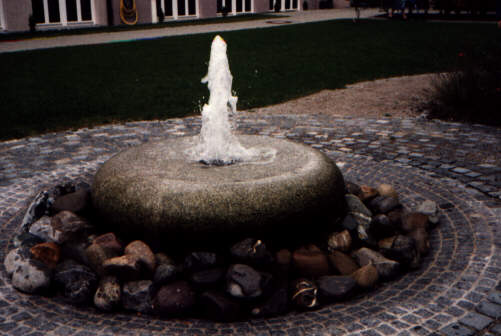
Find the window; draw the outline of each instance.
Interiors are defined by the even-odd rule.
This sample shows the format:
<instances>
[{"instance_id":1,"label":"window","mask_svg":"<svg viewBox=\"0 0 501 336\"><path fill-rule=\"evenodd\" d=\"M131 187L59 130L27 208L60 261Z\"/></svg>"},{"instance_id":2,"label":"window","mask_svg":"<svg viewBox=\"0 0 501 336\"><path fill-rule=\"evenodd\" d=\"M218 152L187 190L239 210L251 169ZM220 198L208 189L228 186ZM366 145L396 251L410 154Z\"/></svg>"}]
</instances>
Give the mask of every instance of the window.
<instances>
[{"instance_id":1,"label":"window","mask_svg":"<svg viewBox=\"0 0 501 336\"><path fill-rule=\"evenodd\" d=\"M44 6L43 0L33 0L32 3L32 8L33 16L35 20L36 23L45 23Z\"/></svg>"},{"instance_id":2,"label":"window","mask_svg":"<svg viewBox=\"0 0 501 336\"><path fill-rule=\"evenodd\" d=\"M32 11L36 23L62 23L64 26L68 22L92 21L92 10L93 0L32 0Z\"/></svg>"},{"instance_id":3,"label":"window","mask_svg":"<svg viewBox=\"0 0 501 336\"><path fill-rule=\"evenodd\" d=\"M57 0L47 0L48 5L49 17L49 22L52 23L60 22L61 20L60 21L59 1Z\"/></svg>"},{"instance_id":4,"label":"window","mask_svg":"<svg viewBox=\"0 0 501 336\"><path fill-rule=\"evenodd\" d=\"M173 15L172 4L172 0L164 0L163 5L164 3L164 8L163 8L165 17L166 16L171 16Z\"/></svg>"}]
</instances>

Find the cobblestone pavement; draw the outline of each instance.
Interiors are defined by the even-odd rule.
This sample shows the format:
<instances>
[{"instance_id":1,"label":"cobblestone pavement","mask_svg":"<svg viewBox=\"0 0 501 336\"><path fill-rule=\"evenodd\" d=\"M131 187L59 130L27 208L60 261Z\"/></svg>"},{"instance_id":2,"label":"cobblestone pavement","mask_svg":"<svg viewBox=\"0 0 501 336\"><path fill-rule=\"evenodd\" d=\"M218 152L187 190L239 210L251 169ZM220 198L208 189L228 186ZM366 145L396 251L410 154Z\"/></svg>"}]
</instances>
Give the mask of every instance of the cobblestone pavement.
<instances>
[{"instance_id":1,"label":"cobblestone pavement","mask_svg":"<svg viewBox=\"0 0 501 336\"><path fill-rule=\"evenodd\" d=\"M353 300L328 306L316 311L290 314L282 317L233 323L216 323L199 320L170 320L130 314L102 314L91 308L72 307L57 299L25 295L12 288L3 268L0 273L0 334L17 335L189 335L209 334L298 335L501 335L501 130L483 126L410 119L361 119L307 115L295 116L258 116L244 113L239 116L239 132L250 134L263 134L305 143L325 152L336 161L348 180L371 185L390 183L401 193L404 206L411 208L424 199L435 200L441 209L441 223L431 234L432 251L425 259L422 267ZM153 122L138 122L50 134L0 143L0 259L12 247L10 241L19 225L27 204L38 191L70 179L90 182L93 174L102 163L118 151L143 142L199 133L200 119L192 117Z\"/></svg>"},{"instance_id":2,"label":"cobblestone pavement","mask_svg":"<svg viewBox=\"0 0 501 336\"><path fill-rule=\"evenodd\" d=\"M344 9L330 9L280 13L278 14L270 13L270 15L276 15L276 18L271 18L225 23L197 25L190 25L175 27L170 27L105 33L68 35L46 38L40 38L12 41L0 41L0 53L69 46L84 45L158 38L173 36L213 32L240 30L244 29L265 28L287 24L297 24L337 19L352 19L354 16L354 9L350 8ZM361 13L361 18L368 18L379 14L379 9L364 9Z\"/></svg>"}]
</instances>

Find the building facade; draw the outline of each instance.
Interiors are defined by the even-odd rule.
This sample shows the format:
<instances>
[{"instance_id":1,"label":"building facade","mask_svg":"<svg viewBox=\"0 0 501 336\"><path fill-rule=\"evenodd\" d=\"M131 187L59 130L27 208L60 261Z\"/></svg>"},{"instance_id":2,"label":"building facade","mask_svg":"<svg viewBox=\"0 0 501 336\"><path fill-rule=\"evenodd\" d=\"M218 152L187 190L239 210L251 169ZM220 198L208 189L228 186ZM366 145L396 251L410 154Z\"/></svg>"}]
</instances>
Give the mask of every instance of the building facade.
<instances>
[{"instance_id":1,"label":"building facade","mask_svg":"<svg viewBox=\"0 0 501 336\"><path fill-rule=\"evenodd\" d=\"M41 30L128 24L148 24L186 18L196 19L201 18L210 18L225 15L236 15L250 13L261 13L278 10L283 11L298 11L303 9L303 4L306 2L309 9L318 8L318 3L325 0L0 0L0 31L4 32L27 31L31 29ZM334 0L335 4L340 1L349 5L348 0Z\"/></svg>"}]
</instances>

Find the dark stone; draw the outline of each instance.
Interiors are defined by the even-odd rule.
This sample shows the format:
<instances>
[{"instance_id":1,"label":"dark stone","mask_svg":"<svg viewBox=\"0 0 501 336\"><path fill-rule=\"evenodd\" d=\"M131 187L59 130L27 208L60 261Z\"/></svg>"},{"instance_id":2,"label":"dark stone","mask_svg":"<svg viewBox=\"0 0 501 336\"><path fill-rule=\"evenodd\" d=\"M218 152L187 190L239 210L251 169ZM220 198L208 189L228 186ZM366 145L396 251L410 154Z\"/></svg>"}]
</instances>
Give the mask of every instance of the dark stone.
<instances>
[{"instance_id":1,"label":"dark stone","mask_svg":"<svg viewBox=\"0 0 501 336\"><path fill-rule=\"evenodd\" d=\"M134 311L142 313L151 313L153 309L152 298L152 281L148 280L141 280L137 281L131 281L127 282L123 285L122 296L122 304L125 309Z\"/></svg>"},{"instance_id":2,"label":"dark stone","mask_svg":"<svg viewBox=\"0 0 501 336\"><path fill-rule=\"evenodd\" d=\"M376 214L385 214L395 209L396 208L401 207L401 205L397 199L393 197L383 196L378 196L369 202L369 208Z\"/></svg>"},{"instance_id":3,"label":"dark stone","mask_svg":"<svg viewBox=\"0 0 501 336\"><path fill-rule=\"evenodd\" d=\"M248 265L240 264L234 264L228 269L226 277L227 281L227 290L230 295L234 297L241 298L251 298L260 296L262 292L261 282L262 278L261 274Z\"/></svg>"},{"instance_id":4,"label":"dark stone","mask_svg":"<svg viewBox=\"0 0 501 336\"><path fill-rule=\"evenodd\" d=\"M115 276L106 276L101 278L97 289L94 296L94 305L99 309L105 311L111 311L120 304L121 300L121 288L120 284L118 280Z\"/></svg>"},{"instance_id":5,"label":"dark stone","mask_svg":"<svg viewBox=\"0 0 501 336\"><path fill-rule=\"evenodd\" d=\"M402 219L405 213L404 209L402 208L397 208L391 211L386 214L390 222L391 227L398 228L399 230L402 226Z\"/></svg>"},{"instance_id":6,"label":"dark stone","mask_svg":"<svg viewBox=\"0 0 501 336\"><path fill-rule=\"evenodd\" d=\"M90 244L86 236L67 241L61 245L61 254L67 259L72 259L78 262L88 266L92 268L92 266L89 261L87 257L86 250L89 245Z\"/></svg>"},{"instance_id":7,"label":"dark stone","mask_svg":"<svg viewBox=\"0 0 501 336\"><path fill-rule=\"evenodd\" d=\"M193 273L190 277L190 281L193 286L197 288L202 288L206 289L217 286L217 285L221 284L226 272L224 268L215 268L213 269L204 270L197 272Z\"/></svg>"},{"instance_id":8,"label":"dark stone","mask_svg":"<svg viewBox=\"0 0 501 336\"><path fill-rule=\"evenodd\" d=\"M293 252L292 259L294 267L298 274L305 277L317 277L329 274L329 263L326 255L317 246L313 245L302 247Z\"/></svg>"},{"instance_id":9,"label":"dark stone","mask_svg":"<svg viewBox=\"0 0 501 336\"><path fill-rule=\"evenodd\" d=\"M232 300L232 299L221 293L213 291L208 291L201 294L200 299L200 303L205 316L213 320L218 321L222 321L227 322L236 320L240 314L240 305Z\"/></svg>"},{"instance_id":10,"label":"dark stone","mask_svg":"<svg viewBox=\"0 0 501 336\"><path fill-rule=\"evenodd\" d=\"M105 274L111 275L115 275L119 277L119 279L126 280L136 280L140 279L141 273L141 265L139 261L136 256L130 255L122 255L124 256L115 257L104 261L102 267Z\"/></svg>"},{"instance_id":11,"label":"dark stone","mask_svg":"<svg viewBox=\"0 0 501 336\"><path fill-rule=\"evenodd\" d=\"M153 301L153 305L156 312L163 315L170 316L177 316L181 314L189 313L195 304L196 300L195 293L186 281L179 281L162 286L158 291Z\"/></svg>"},{"instance_id":12,"label":"dark stone","mask_svg":"<svg viewBox=\"0 0 501 336\"><path fill-rule=\"evenodd\" d=\"M349 231L353 231L357 228L358 224L358 223L355 217L351 214L347 214L344 218L341 225L342 225L343 228L349 230Z\"/></svg>"},{"instance_id":13,"label":"dark stone","mask_svg":"<svg viewBox=\"0 0 501 336\"><path fill-rule=\"evenodd\" d=\"M248 238L235 244L231 247L230 252L231 256L236 263L248 264L253 266L260 267L269 265L273 263L273 257L267 249L265 244L261 240L257 240L252 238Z\"/></svg>"},{"instance_id":14,"label":"dark stone","mask_svg":"<svg viewBox=\"0 0 501 336\"><path fill-rule=\"evenodd\" d=\"M372 218L371 229L371 233L376 239L380 239L386 237L394 235L396 231L400 226L396 226L394 222L390 220L389 216L384 214L378 214Z\"/></svg>"},{"instance_id":15,"label":"dark stone","mask_svg":"<svg viewBox=\"0 0 501 336\"><path fill-rule=\"evenodd\" d=\"M53 213L57 213L61 211L70 211L77 214L81 214L85 212L90 206L90 189L79 189L77 191L60 196L56 198L52 206Z\"/></svg>"},{"instance_id":16,"label":"dark stone","mask_svg":"<svg viewBox=\"0 0 501 336\"><path fill-rule=\"evenodd\" d=\"M67 260L58 265L55 270L54 279L57 284L62 288L64 297L70 302L76 304L82 304L91 301L94 295L97 285L97 276L91 269L81 264L79 264L71 260Z\"/></svg>"},{"instance_id":17,"label":"dark stone","mask_svg":"<svg viewBox=\"0 0 501 336\"><path fill-rule=\"evenodd\" d=\"M305 279L299 279L294 281L291 287L292 291L291 301L297 308L302 309L312 309L318 306L319 304L317 296L318 294L318 289L315 283L309 280Z\"/></svg>"},{"instance_id":18,"label":"dark stone","mask_svg":"<svg viewBox=\"0 0 501 336\"><path fill-rule=\"evenodd\" d=\"M73 239L84 232L93 228L87 221L73 213L69 211L61 211L52 218L51 222L51 226L54 231L58 233L56 236L58 239L53 242L59 243L63 243L66 241Z\"/></svg>"},{"instance_id":19,"label":"dark stone","mask_svg":"<svg viewBox=\"0 0 501 336\"><path fill-rule=\"evenodd\" d=\"M184 270L188 272L195 272L205 270L211 268L217 267L220 263L219 258L216 253L210 252L193 252L185 258L184 263Z\"/></svg>"},{"instance_id":20,"label":"dark stone","mask_svg":"<svg viewBox=\"0 0 501 336\"><path fill-rule=\"evenodd\" d=\"M364 266L372 263L376 268L381 279L385 280L390 279L397 275L399 271L400 267L399 263L393 260L384 257L384 256L377 252L367 248L362 248L352 253L352 255L357 261L360 266Z\"/></svg>"},{"instance_id":21,"label":"dark stone","mask_svg":"<svg viewBox=\"0 0 501 336\"><path fill-rule=\"evenodd\" d=\"M253 309L251 313L257 317L267 317L279 315L286 313L288 309L289 305L289 301L288 292L286 288L280 288L262 305Z\"/></svg>"},{"instance_id":22,"label":"dark stone","mask_svg":"<svg viewBox=\"0 0 501 336\"><path fill-rule=\"evenodd\" d=\"M163 285L176 279L177 275L179 274L179 270L178 267L172 264L161 264L156 267L155 272L153 277L153 281L155 285Z\"/></svg>"},{"instance_id":23,"label":"dark stone","mask_svg":"<svg viewBox=\"0 0 501 336\"><path fill-rule=\"evenodd\" d=\"M361 187L357 184L350 181L345 181L346 193L348 194L352 194L360 198L362 191Z\"/></svg>"},{"instance_id":24,"label":"dark stone","mask_svg":"<svg viewBox=\"0 0 501 336\"><path fill-rule=\"evenodd\" d=\"M327 242L329 251L333 251L338 250L344 252L348 251L351 249L352 241L351 235L349 231L345 230L341 232L336 232L330 235Z\"/></svg>"},{"instance_id":25,"label":"dark stone","mask_svg":"<svg viewBox=\"0 0 501 336\"><path fill-rule=\"evenodd\" d=\"M416 257L417 255L417 249L415 241L410 237L405 236L401 235L396 235L398 236L393 237L391 247L382 247L381 251L383 255L390 259L397 261L403 265L409 266Z\"/></svg>"},{"instance_id":26,"label":"dark stone","mask_svg":"<svg viewBox=\"0 0 501 336\"><path fill-rule=\"evenodd\" d=\"M32 224L37 221L43 216L47 213L49 206L48 200L49 200L49 191L40 191L34 199L29 205L21 224L21 232L25 232L29 230Z\"/></svg>"},{"instance_id":27,"label":"dark stone","mask_svg":"<svg viewBox=\"0 0 501 336\"><path fill-rule=\"evenodd\" d=\"M350 276L342 276L333 275L327 276L320 277L317 281L318 288L319 292L319 296L322 301L327 302L342 300L346 298L353 292L356 287L356 281Z\"/></svg>"},{"instance_id":28,"label":"dark stone","mask_svg":"<svg viewBox=\"0 0 501 336\"><path fill-rule=\"evenodd\" d=\"M16 236L14 245L17 247L26 247L30 248L36 245L44 242L44 240L39 237L28 232L23 232Z\"/></svg>"}]
</instances>

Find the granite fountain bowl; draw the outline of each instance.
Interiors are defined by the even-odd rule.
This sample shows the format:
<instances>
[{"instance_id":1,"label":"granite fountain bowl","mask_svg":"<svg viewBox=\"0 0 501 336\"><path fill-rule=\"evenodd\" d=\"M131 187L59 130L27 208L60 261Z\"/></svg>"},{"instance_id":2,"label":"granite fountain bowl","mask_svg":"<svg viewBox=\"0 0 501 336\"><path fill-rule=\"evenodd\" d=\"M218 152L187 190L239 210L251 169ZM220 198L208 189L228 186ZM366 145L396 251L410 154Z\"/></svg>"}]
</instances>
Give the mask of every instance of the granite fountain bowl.
<instances>
[{"instance_id":1,"label":"granite fountain bowl","mask_svg":"<svg viewBox=\"0 0 501 336\"><path fill-rule=\"evenodd\" d=\"M308 237L322 234L332 229L334 221L345 214L345 187L342 174L334 162L323 153L307 146L286 140L254 135L241 135L237 138L246 147L271 148L277 151L273 158L252 162L242 162L222 166L206 165L188 158L186 152L198 141L198 137L182 137L144 144L124 151L111 158L97 172L92 187L92 197L93 205L102 222L123 233L155 243L176 242L187 244L218 240L227 241L241 237L261 235L289 239L300 238L303 242Z\"/></svg>"}]
</instances>

